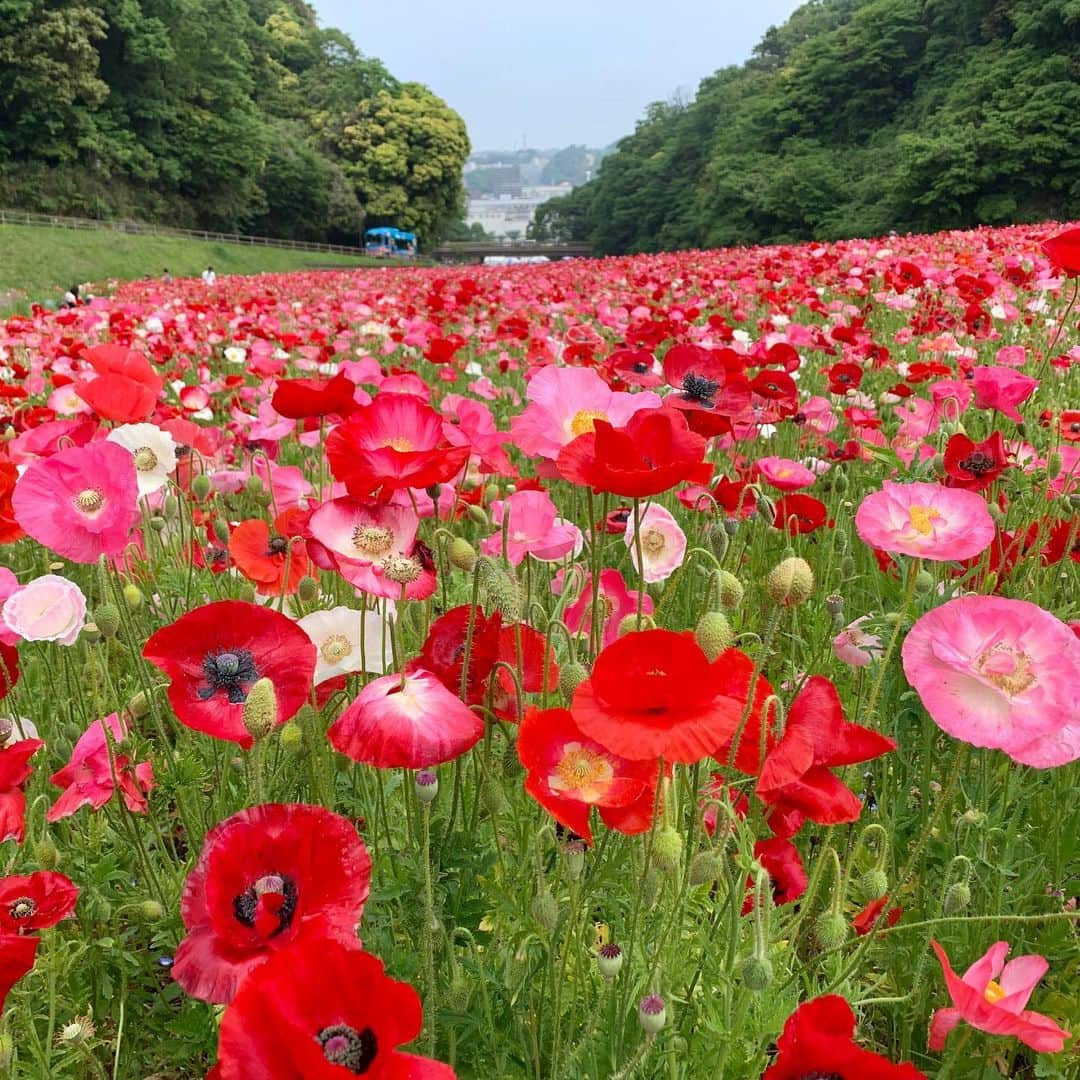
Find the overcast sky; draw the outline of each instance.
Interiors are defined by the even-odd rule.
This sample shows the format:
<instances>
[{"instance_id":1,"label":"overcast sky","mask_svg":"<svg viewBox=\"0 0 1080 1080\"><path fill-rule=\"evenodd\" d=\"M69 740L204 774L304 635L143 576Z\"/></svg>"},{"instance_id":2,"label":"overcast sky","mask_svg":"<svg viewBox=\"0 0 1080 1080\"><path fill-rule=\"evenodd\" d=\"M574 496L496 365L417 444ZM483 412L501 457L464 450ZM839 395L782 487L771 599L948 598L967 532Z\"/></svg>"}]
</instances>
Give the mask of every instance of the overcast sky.
<instances>
[{"instance_id":1,"label":"overcast sky","mask_svg":"<svg viewBox=\"0 0 1080 1080\"><path fill-rule=\"evenodd\" d=\"M631 132L649 102L668 99L680 88L691 96L701 79L720 67L745 60L766 29L785 20L801 0L501 0L312 0L323 25L346 30L363 53L380 58L397 78L426 83L464 117L475 150L521 147L554 148L579 142L600 148Z\"/></svg>"}]
</instances>

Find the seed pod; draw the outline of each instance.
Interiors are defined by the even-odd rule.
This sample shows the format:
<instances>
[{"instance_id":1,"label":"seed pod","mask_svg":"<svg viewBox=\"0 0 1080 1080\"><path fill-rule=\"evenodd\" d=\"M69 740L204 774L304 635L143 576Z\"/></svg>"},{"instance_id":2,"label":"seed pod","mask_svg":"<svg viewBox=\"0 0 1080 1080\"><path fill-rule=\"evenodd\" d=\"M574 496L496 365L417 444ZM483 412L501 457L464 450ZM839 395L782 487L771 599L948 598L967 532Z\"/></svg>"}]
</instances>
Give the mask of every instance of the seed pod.
<instances>
[{"instance_id":1,"label":"seed pod","mask_svg":"<svg viewBox=\"0 0 1080 1080\"><path fill-rule=\"evenodd\" d=\"M648 1035L655 1035L664 1028L666 1021L666 1008L664 1000L658 995L652 994L642 999L639 1006L639 1021L642 1028Z\"/></svg>"},{"instance_id":2,"label":"seed pod","mask_svg":"<svg viewBox=\"0 0 1080 1080\"><path fill-rule=\"evenodd\" d=\"M414 790L419 801L423 804L430 804L438 794L439 783L437 774L433 771L428 769L422 769L415 774L414 781Z\"/></svg>"},{"instance_id":3,"label":"seed pod","mask_svg":"<svg viewBox=\"0 0 1080 1080\"><path fill-rule=\"evenodd\" d=\"M825 602L826 611L831 615L835 616L842 615L844 607L844 598L841 594L833 593L826 597Z\"/></svg>"},{"instance_id":4,"label":"seed pod","mask_svg":"<svg viewBox=\"0 0 1080 1080\"><path fill-rule=\"evenodd\" d=\"M617 944L609 942L600 947L597 957L597 965L601 976L607 980L611 980L617 976L623 964L624 959L622 950Z\"/></svg>"}]
</instances>

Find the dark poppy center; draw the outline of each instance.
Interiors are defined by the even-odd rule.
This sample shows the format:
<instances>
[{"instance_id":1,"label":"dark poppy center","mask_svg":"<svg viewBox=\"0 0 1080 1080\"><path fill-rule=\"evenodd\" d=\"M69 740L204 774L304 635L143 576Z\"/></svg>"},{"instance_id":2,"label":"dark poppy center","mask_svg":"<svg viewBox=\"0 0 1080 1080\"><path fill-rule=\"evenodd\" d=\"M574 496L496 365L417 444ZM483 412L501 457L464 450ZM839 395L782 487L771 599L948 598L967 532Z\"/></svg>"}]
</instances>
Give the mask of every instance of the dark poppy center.
<instances>
[{"instance_id":1,"label":"dark poppy center","mask_svg":"<svg viewBox=\"0 0 1080 1080\"><path fill-rule=\"evenodd\" d=\"M810 1073L803 1074L798 1080L844 1080L844 1077L838 1073L824 1073L815 1071Z\"/></svg>"},{"instance_id":2,"label":"dark poppy center","mask_svg":"<svg viewBox=\"0 0 1080 1080\"><path fill-rule=\"evenodd\" d=\"M200 700L208 700L221 690L226 691L229 703L238 704L244 701L251 684L258 680L259 674L252 652L241 649L234 651L225 651L205 656L202 663L206 684L197 691Z\"/></svg>"},{"instance_id":3,"label":"dark poppy center","mask_svg":"<svg viewBox=\"0 0 1080 1080\"><path fill-rule=\"evenodd\" d=\"M366 1027L359 1031L345 1024L335 1024L320 1031L316 1037L328 1062L345 1068L357 1076L367 1073L376 1058L378 1051L376 1035L370 1027Z\"/></svg>"},{"instance_id":4,"label":"dark poppy center","mask_svg":"<svg viewBox=\"0 0 1080 1080\"><path fill-rule=\"evenodd\" d=\"M26 919L31 917L37 912L37 903L33 898L24 896L16 899L10 904L9 911L10 917L14 920Z\"/></svg>"},{"instance_id":5,"label":"dark poppy center","mask_svg":"<svg viewBox=\"0 0 1080 1080\"><path fill-rule=\"evenodd\" d=\"M1069 431L1074 434L1080 434L1080 422L1072 422L1069 426Z\"/></svg>"},{"instance_id":6,"label":"dark poppy center","mask_svg":"<svg viewBox=\"0 0 1080 1080\"><path fill-rule=\"evenodd\" d=\"M298 891L295 883L290 877L276 874L268 874L259 878L243 892L233 898L234 917L243 925L254 930L263 938L272 938L288 929L296 912L298 901Z\"/></svg>"},{"instance_id":7,"label":"dark poppy center","mask_svg":"<svg viewBox=\"0 0 1080 1080\"><path fill-rule=\"evenodd\" d=\"M688 373L683 380L684 398L703 404L712 404L711 400L719 387L718 383L703 376L693 373Z\"/></svg>"},{"instance_id":8,"label":"dark poppy center","mask_svg":"<svg viewBox=\"0 0 1080 1080\"><path fill-rule=\"evenodd\" d=\"M643 362L639 361L632 364L632 371L639 374L645 374L650 368Z\"/></svg>"},{"instance_id":9,"label":"dark poppy center","mask_svg":"<svg viewBox=\"0 0 1080 1080\"><path fill-rule=\"evenodd\" d=\"M995 466L994 458L982 451L974 451L967 457L959 461L959 467L964 471L979 475L992 471Z\"/></svg>"},{"instance_id":10,"label":"dark poppy center","mask_svg":"<svg viewBox=\"0 0 1080 1080\"><path fill-rule=\"evenodd\" d=\"M275 535L270 538L268 545L268 555L274 555L283 554L286 550L288 546L288 542L285 537Z\"/></svg>"}]
</instances>

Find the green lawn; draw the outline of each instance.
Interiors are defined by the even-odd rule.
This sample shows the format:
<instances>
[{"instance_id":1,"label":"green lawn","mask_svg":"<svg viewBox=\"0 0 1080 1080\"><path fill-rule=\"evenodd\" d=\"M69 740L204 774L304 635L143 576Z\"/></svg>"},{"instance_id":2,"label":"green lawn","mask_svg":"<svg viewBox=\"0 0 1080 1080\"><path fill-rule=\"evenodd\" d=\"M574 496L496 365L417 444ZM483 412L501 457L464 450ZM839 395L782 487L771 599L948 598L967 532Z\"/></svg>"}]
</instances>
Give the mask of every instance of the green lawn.
<instances>
[{"instance_id":1,"label":"green lawn","mask_svg":"<svg viewBox=\"0 0 1080 1080\"><path fill-rule=\"evenodd\" d=\"M128 280L160 275L166 266L175 277L197 276L209 263L219 275L321 268L385 265L385 261L333 254L152 235L129 235L106 230L73 230L58 228L4 225L0 227L0 312L30 301L59 300L66 288L75 283L92 282L99 285L110 279Z\"/></svg>"}]
</instances>

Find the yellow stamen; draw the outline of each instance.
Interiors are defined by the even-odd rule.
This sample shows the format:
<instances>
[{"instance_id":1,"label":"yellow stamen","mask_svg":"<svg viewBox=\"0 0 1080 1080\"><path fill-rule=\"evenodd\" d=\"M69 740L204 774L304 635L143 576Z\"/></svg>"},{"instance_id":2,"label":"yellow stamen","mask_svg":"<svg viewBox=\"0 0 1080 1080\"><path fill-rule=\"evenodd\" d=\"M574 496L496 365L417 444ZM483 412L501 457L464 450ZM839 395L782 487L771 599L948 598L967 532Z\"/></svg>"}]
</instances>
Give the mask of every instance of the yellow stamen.
<instances>
[{"instance_id":1,"label":"yellow stamen","mask_svg":"<svg viewBox=\"0 0 1080 1080\"><path fill-rule=\"evenodd\" d=\"M912 527L923 536L929 535L932 531L934 522L941 519L942 515L935 508L919 505L914 505L909 508L909 517Z\"/></svg>"},{"instance_id":2,"label":"yellow stamen","mask_svg":"<svg viewBox=\"0 0 1080 1080\"><path fill-rule=\"evenodd\" d=\"M984 998L988 1003L995 1004L1007 996L1007 992L1004 989L998 982L991 980L987 985L984 991Z\"/></svg>"},{"instance_id":3,"label":"yellow stamen","mask_svg":"<svg viewBox=\"0 0 1080 1080\"><path fill-rule=\"evenodd\" d=\"M580 410L575 414L570 423L570 429L575 436L595 432L595 420L608 420L607 416L603 411Z\"/></svg>"}]
</instances>

